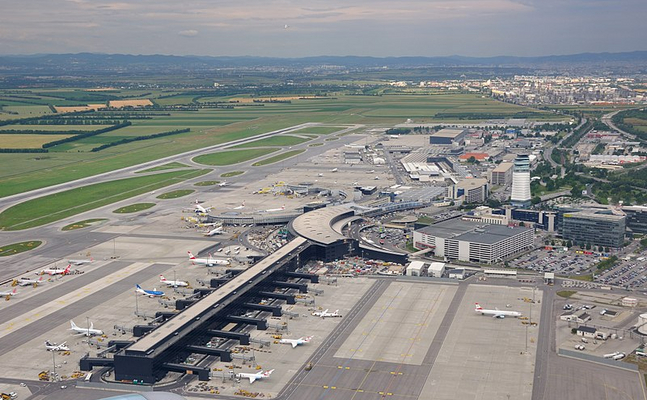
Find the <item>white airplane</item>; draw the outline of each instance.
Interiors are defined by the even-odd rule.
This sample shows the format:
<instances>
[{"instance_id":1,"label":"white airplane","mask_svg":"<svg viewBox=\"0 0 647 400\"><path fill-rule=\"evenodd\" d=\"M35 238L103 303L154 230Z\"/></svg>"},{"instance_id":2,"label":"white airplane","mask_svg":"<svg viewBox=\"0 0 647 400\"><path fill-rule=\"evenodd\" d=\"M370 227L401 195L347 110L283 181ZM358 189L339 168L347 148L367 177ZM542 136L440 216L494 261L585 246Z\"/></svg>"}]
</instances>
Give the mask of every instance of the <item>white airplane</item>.
<instances>
[{"instance_id":1,"label":"white airplane","mask_svg":"<svg viewBox=\"0 0 647 400\"><path fill-rule=\"evenodd\" d=\"M314 336L309 336L305 337L302 337L298 339L280 339L279 342L281 344L291 344L293 349L294 348L298 347L297 346L302 344L309 343L313 337Z\"/></svg>"},{"instance_id":2,"label":"white airplane","mask_svg":"<svg viewBox=\"0 0 647 400\"><path fill-rule=\"evenodd\" d=\"M267 371L262 371L262 370L257 373L241 373L235 374L236 378L242 379L244 378L249 379L251 385L255 380L260 380L264 378L268 378L274 371L274 369L271 370Z\"/></svg>"},{"instance_id":3,"label":"white airplane","mask_svg":"<svg viewBox=\"0 0 647 400\"><path fill-rule=\"evenodd\" d=\"M91 321L89 328L82 328L77 326L73 321L74 320L70 320L71 326L70 330L74 331L77 334L88 336L88 337L98 335L102 335L105 333L101 330L93 328L93 324Z\"/></svg>"},{"instance_id":4,"label":"white airplane","mask_svg":"<svg viewBox=\"0 0 647 400\"><path fill-rule=\"evenodd\" d=\"M17 294L17 290L15 287L12 291L8 291L0 292L0 297L5 297L9 298Z\"/></svg>"},{"instance_id":5,"label":"white airplane","mask_svg":"<svg viewBox=\"0 0 647 400\"><path fill-rule=\"evenodd\" d=\"M68 260L69 265L70 264L77 265L77 266L89 263L91 263L94 261L92 257L91 259L86 259Z\"/></svg>"},{"instance_id":6,"label":"white airplane","mask_svg":"<svg viewBox=\"0 0 647 400\"><path fill-rule=\"evenodd\" d=\"M50 343L49 341L45 341L45 345L47 350L50 351L68 351L70 350L68 346L67 347L66 342L60 343L62 344Z\"/></svg>"},{"instance_id":7,"label":"white airplane","mask_svg":"<svg viewBox=\"0 0 647 400\"><path fill-rule=\"evenodd\" d=\"M281 211L285 210L285 206L284 204L281 208L269 209L260 212L264 212L268 213Z\"/></svg>"},{"instance_id":8,"label":"white airplane","mask_svg":"<svg viewBox=\"0 0 647 400\"><path fill-rule=\"evenodd\" d=\"M64 269L61 269L56 267L52 268L46 268L43 270L39 272L36 273L42 275L44 275L42 274L55 275L64 275L69 273L71 268L71 264L67 264L69 265Z\"/></svg>"},{"instance_id":9,"label":"white airplane","mask_svg":"<svg viewBox=\"0 0 647 400\"><path fill-rule=\"evenodd\" d=\"M244 209L245 207L245 201L243 201L241 205L238 206L233 208L233 210L235 210Z\"/></svg>"},{"instance_id":10,"label":"white airplane","mask_svg":"<svg viewBox=\"0 0 647 400\"><path fill-rule=\"evenodd\" d=\"M42 276L38 279L32 279L24 277L22 277L16 281L17 285L22 286L37 285L43 283L43 276Z\"/></svg>"},{"instance_id":11,"label":"white airplane","mask_svg":"<svg viewBox=\"0 0 647 400\"><path fill-rule=\"evenodd\" d=\"M217 227L204 233L204 236L208 236L208 237L220 234L224 233L223 232L223 228L221 227Z\"/></svg>"},{"instance_id":12,"label":"white airplane","mask_svg":"<svg viewBox=\"0 0 647 400\"><path fill-rule=\"evenodd\" d=\"M179 280L167 280L163 275L159 275L160 277L160 282L166 284L167 286L174 287L185 287L189 286L188 282L183 281Z\"/></svg>"},{"instance_id":13,"label":"white airplane","mask_svg":"<svg viewBox=\"0 0 647 400\"><path fill-rule=\"evenodd\" d=\"M205 214L211 211L211 207L208 207L206 208L199 204L196 204L194 211L195 213L200 214Z\"/></svg>"},{"instance_id":14,"label":"white airplane","mask_svg":"<svg viewBox=\"0 0 647 400\"><path fill-rule=\"evenodd\" d=\"M228 185L227 181L224 181L218 184L219 187L223 187Z\"/></svg>"},{"instance_id":15,"label":"white airplane","mask_svg":"<svg viewBox=\"0 0 647 400\"><path fill-rule=\"evenodd\" d=\"M136 293L139 293L143 295L148 296L151 298L164 296L164 292L163 291L159 291L155 288L152 290L148 290L144 289L138 284L136 284Z\"/></svg>"},{"instance_id":16,"label":"white airplane","mask_svg":"<svg viewBox=\"0 0 647 400\"><path fill-rule=\"evenodd\" d=\"M208 258L196 258L189 250L188 252L189 258L193 264L202 264L208 267L219 265L221 265L226 266L231 264L228 260L216 259L212 258L210 253Z\"/></svg>"},{"instance_id":17,"label":"white airplane","mask_svg":"<svg viewBox=\"0 0 647 400\"><path fill-rule=\"evenodd\" d=\"M322 318L331 317L341 317L337 309L335 312L328 312L328 309L327 309L323 311L316 311L311 314L314 316L318 316Z\"/></svg>"},{"instance_id":18,"label":"white airplane","mask_svg":"<svg viewBox=\"0 0 647 400\"><path fill-rule=\"evenodd\" d=\"M338 168L334 168L329 171L332 172L335 173L333 172L338 172Z\"/></svg>"},{"instance_id":19,"label":"white airplane","mask_svg":"<svg viewBox=\"0 0 647 400\"><path fill-rule=\"evenodd\" d=\"M483 315L490 315L495 318L500 318L502 319L506 317L521 317L522 315L520 312L494 309L494 310L483 309L479 303L475 303L475 312L480 313Z\"/></svg>"}]
</instances>

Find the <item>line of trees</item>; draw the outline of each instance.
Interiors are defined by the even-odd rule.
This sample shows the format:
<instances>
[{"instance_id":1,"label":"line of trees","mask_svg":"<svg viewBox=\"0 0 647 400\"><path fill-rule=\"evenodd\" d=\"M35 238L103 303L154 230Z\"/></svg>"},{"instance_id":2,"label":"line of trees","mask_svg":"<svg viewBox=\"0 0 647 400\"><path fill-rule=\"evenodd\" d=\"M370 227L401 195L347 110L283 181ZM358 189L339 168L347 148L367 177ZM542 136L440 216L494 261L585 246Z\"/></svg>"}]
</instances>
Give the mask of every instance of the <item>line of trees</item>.
<instances>
[{"instance_id":1,"label":"line of trees","mask_svg":"<svg viewBox=\"0 0 647 400\"><path fill-rule=\"evenodd\" d=\"M105 144L91 149L91 152L97 152L105 149L111 147L137 141L153 139L168 136L177 134L190 132L190 128L185 128L187 129L182 129L171 131L164 132L151 135L133 137L129 138L125 138L117 141Z\"/></svg>"},{"instance_id":2,"label":"line of trees","mask_svg":"<svg viewBox=\"0 0 647 400\"><path fill-rule=\"evenodd\" d=\"M0 153L47 153L48 151L47 149L39 148L0 148Z\"/></svg>"},{"instance_id":3,"label":"line of trees","mask_svg":"<svg viewBox=\"0 0 647 400\"><path fill-rule=\"evenodd\" d=\"M42 148L47 148L52 147L57 145L71 142L98 135L104 133L123 128L133 124L129 121L124 121L124 122L105 128L93 131L87 132L81 134L58 140L46 143L42 145Z\"/></svg>"}]
</instances>

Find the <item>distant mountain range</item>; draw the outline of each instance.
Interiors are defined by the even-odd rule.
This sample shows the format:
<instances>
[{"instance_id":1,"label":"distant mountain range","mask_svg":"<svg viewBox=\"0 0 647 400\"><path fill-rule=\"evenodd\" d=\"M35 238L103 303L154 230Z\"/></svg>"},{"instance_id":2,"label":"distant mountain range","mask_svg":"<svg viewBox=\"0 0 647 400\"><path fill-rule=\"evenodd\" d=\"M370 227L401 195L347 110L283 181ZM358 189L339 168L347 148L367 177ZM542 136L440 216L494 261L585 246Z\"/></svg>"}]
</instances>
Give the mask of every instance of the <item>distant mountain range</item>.
<instances>
[{"instance_id":1,"label":"distant mountain range","mask_svg":"<svg viewBox=\"0 0 647 400\"><path fill-rule=\"evenodd\" d=\"M163 66L174 69L228 67L289 66L295 67L333 65L354 68L389 67L458 66L526 66L577 64L590 63L596 64L613 63L647 63L647 51L635 51L616 53L585 53L569 55L530 57L500 56L492 57L470 57L458 56L436 57L379 57L357 56L323 56L296 58L280 58L247 56L233 57L150 55L100 54L96 53L60 54L12 55L0 56L0 74L4 68L12 70L27 68L32 70L65 68L69 70L93 68L104 70L118 68L139 68Z\"/></svg>"}]
</instances>

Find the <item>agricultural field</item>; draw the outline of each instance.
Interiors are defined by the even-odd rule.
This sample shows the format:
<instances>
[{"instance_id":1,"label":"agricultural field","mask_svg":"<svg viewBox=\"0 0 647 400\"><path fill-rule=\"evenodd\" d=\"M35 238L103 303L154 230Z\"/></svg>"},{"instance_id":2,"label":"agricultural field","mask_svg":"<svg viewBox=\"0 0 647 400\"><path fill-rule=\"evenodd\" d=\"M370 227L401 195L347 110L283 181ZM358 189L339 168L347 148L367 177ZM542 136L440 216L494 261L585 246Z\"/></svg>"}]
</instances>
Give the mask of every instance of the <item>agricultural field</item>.
<instances>
[{"instance_id":1,"label":"agricultural field","mask_svg":"<svg viewBox=\"0 0 647 400\"><path fill-rule=\"evenodd\" d=\"M9 149L30 148L41 148L43 144L62 139L67 138L74 135L45 134L2 134L0 131L0 147Z\"/></svg>"},{"instance_id":2,"label":"agricultural field","mask_svg":"<svg viewBox=\"0 0 647 400\"><path fill-rule=\"evenodd\" d=\"M444 123L435 117L437 113L451 113L463 115L485 113L506 113L511 116L520 112L539 112L525 107L502 103L473 94L386 94L379 96L346 95L338 94L334 97L305 100L297 98L308 95L284 95L271 97L291 98L290 102L231 104L232 108L216 107L213 103L252 96L242 95L218 97L178 90L174 93L123 89L99 91L67 89L0 92L0 125L11 119L38 117L60 119L68 116L52 113L50 106L74 106L104 103L115 100L150 99L156 106L126 111L106 110L84 113L75 118L88 118L88 124L41 124L37 121L26 121L27 125L12 124L0 127L7 130L34 128L53 131L64 129L80 131L95 126L104 128L111 125L95 125L94 122L114 119L120 122L127 120L132 125L47 148L49 153L33 154L0 153L0 197L31 190L138 164L187 151L248 137L308 122L319 122L333 125L349 123L392 125L410 118L416 123ZM190 132L120 144L103 150L92 152L93 148L125 139L189 128ZM304 128L303 133L324 135L337 131L334 127ZM545 113L546 118L557 118L553 113Z\"/></svg>"}]
</instances>

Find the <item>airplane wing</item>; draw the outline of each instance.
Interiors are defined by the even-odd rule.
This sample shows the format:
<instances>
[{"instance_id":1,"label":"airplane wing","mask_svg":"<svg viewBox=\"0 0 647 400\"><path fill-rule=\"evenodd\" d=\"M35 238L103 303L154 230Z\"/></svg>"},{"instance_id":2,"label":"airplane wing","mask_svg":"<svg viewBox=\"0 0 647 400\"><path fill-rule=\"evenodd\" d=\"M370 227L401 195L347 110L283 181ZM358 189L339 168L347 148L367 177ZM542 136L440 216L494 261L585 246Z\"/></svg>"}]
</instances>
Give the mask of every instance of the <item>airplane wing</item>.
<instances>
[{"instance_id":1,"label":"airplane wing","mask_svg":"<svg viewBox=\"0 0 647 400\"><path fill-rule=\"evenodd\" d=\"M251 385L257 378L256 375L253 375L248 377L249 379Z\"/></svg>"},{"instance_id":2,"label":"airplane wing","mask_svg":"<svg viewBox=\"0 0 647 400\"><path fill-rule=\"evenodd\" d=\"M296 348L298 344L296 341L292 341L294 342L291 342L293 348Z\"/></svg>"}]
</instances>

